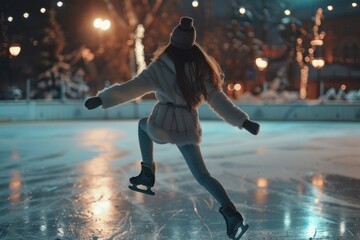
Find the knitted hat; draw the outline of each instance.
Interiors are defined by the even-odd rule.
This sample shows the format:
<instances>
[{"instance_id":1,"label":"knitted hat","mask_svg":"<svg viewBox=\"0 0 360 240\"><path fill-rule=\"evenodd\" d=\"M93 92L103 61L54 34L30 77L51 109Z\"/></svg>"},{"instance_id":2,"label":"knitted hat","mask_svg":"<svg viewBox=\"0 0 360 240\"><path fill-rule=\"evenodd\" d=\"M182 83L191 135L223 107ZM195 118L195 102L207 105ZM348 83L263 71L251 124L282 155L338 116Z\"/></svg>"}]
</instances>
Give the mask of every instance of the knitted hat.
<instances>
[{"instance_id":1,"label":"knitted hat","mask_svg":"<svg viewBox=\"0 0 360 240\"><path fill-rule=\"evenodd\" d=\"M196 39L196 31L193 25L193 19L189 17L181 17L179 25L176 26L173 30L171 34L171 40L170 38L171 45L181 49L187 49L191 48L194 44Z\"/></svg>"}]
</instances>

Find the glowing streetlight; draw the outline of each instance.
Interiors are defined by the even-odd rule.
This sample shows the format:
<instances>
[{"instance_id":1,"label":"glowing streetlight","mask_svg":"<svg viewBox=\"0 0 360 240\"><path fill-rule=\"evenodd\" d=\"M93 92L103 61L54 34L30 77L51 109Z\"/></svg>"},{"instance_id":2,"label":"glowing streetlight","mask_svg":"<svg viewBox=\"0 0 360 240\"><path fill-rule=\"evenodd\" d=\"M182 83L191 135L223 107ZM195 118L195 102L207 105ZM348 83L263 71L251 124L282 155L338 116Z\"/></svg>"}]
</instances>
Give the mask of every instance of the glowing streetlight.
<instances>
[{"instance_id":1,"label":"glowing streetlight","mask_svg":"<svg viewBox=\"0 0 360 240\"><path fill-rule=\"evenodd\" d=\"M237 83L234 85L234 90L239 91L241 90L241 84Z\"/></svg>"},{"instance_id":2,"label":"glowing streetlight","mask_svg":"<svg viewBox=\"0 0 360 240\"><path fill-rule=\"evenodd\" d=\"M199 2L197 0L193 0L195 1L192 1L192 6L195 8L199 6Z\"/></svg>"},{"instance_id":3,"label":"glowing streetlight","mask_svg":"<svg viewBox=\"0 0 360 240\"><path fill-rule=\"evenodd\" d=\"M10 54L14 57L18 56L21 50L21 46L18 44L12 44L9 48L9 50Z\"/></svg>"},{"instance_id":4,"label":"glowing streetlight","mask_svg":"<svg viewBox=\"0 0 360 240\"><path fill-rule=\"evenodd\" d=\"M27 19L29 17L29 13L25 12L23 15L23 17Z\"/></svg>"},{"instance_id":5,"label":"glowing streetlight","mask_svg":"<svg viewBox=\"0 0 360 240\"><path fill-rule=\"evenodd\" d=\"M239 10L239 12L242 16L243 15L246 13L246 9L243 7L242 6Z\"/></svg>"},{"instance_id":6,"label":"glowing streetlight","mask_svg":"<svg viewBox=\"0 0 360 240\"><path fill-rule=\"evenodd\" d=\"M111 22L108 20L103 20L100 28L101 30L105 31L109 29L111 25Z\"/></svg>"},{"instance_id":7,"label":"glowing streetlight","mask_svg":"<svg viewBox=\"0 0 360 240\"><path fill-rule=\"evenodd\" d=\"M332 11L333 10L333 6L332 5L328 5L327 7L328 11Z\"/></svg>"},{"instance_id":8,"label":"glowing streetlight","mask_svg":"<svg viewBox=\"0 0 360 240\"><path fill-rule=\"evenodd\" d=\"M8 22L12 22L13 21L13 17L11 16L10 16L7 18Z\"/></svg>"},{"instance_id":9,"label":"glowing streetlight","mask_svg":"<svg viewBox=\"0 0 360 240\"><path fill-rule=\"evenodd\" d=\"M62 7L63 6L63 2L62 1L58 1L57 4L58 7Z\"/></svg>"},{"instance_id":10,"label":"glowing streetlight","mask_svg":"<svg viewBox=\"0 0 360 240\"><path fill-rule=\"evenodd\" d=\"M263 71L267 68L268 64L268 60L265 58L258 57L257 59L256 57L255 63L260 72L258 74L258 80L263 86L263 90L264 92L267 91L267 86L266 77Z\"/></svg>"},{"instance_id":11,"label":"glowing streetlight","mask_svg":"<svg viewBox=\"0 0 360 240\"><path fill-rule=\"evenodd\" d=\"M110 21L106 19L104 20L100 18L98 18L94 20L93 25L96 29L99 29L105 31L109 29L111 25L111 22Z\"/></svg>"},{"instance_id":12,"label":"glowing streetlight","mask_svg":"<svg viewBox=\"0 0 360 240\"><path fill-rule=\"evenodd\" d=\"M111 24L111 22L107 19L96 18L93 22L93 26L97 29L98 29L98 34L99 42L98 51L99 53L103 53L104 50L103 45L103 32L108 30L110 28Z\"/></svg>"},{"instance_id":13,"label":"glowing streetlight","mask_svg":"<svg viewBox=\"0 0 360 240\"><path fill-rule=\"evenodd\" d=\"M268 60L264 58L256 58L255 63L259 70L262 71L268 66Z\"/></svg>"},{"instance_id":14,"label":"glowing streetlight","mask_svg":"<svg viewBox=\"0 0 360 240\"><path fill-rule=\"evenodd\" d=\"M291 13L292 12L288 9L287 9L284 11L285 15L289 16Z\"/></svg>"},{"instance_id":15,"label":"glowing streetlight","mask_svg":"<svg viewBox=\"0 0 360 240\"><path fill-rule=\"evenodd\" d=\"M320 97L324 95L324 83L321 77L321 69L324 67L325 63L324 59L322 58L314 58L311 62L312 66L316 69L318 70L318 77L317 75L319 87L320 93Z\"/></svg>"},{"instance_id":16,"label":"glowing streetlight","mask_svg":"<svg viewBox=\"0 0 360 240\"><path fill-rule=\"evenodd\" d=\"M319 69L323 68L325 64L325 63L324 59L320 58L316 58L312 60L311 63L314 68Z\"/></svg>"},{"instance_id":17,"label":"glowing streetlight","mask_svg":"<svg viewBox=\"0 0 360 240\"><path fill-rule=\"evenodd\" d=\"M102 19L98 18L94 20L93 25L95 28L99 29L100 28L102 23Z\"/></svg>"},{"instance_id":18,"label":"glowing streetlight","mask_svg":"<svg viewBox=\"0 0 360 240\"><path fill-rule=\"evenodd\" d=\"M46 11L46 9L45 8L41 8L40 11L41 13L45 13Z\"/></svg>"}]
</instances>

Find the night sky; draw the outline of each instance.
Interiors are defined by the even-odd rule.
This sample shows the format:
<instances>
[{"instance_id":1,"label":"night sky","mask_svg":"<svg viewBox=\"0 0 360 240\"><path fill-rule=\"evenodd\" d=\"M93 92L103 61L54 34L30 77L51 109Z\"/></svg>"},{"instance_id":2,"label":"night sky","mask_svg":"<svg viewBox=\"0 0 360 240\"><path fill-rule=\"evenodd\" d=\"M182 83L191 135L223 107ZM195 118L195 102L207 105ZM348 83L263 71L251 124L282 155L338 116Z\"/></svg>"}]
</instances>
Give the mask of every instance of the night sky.
<instances>
[{"instance_id":1,"label":"night sky","mask_svg":"<svg viewBox=\"0 0 360 240\"><path fill-rule=\"evenodd\" d=\"M92 45L96 40L96 32L92 25L92 21L97 17L107 15L107 11L103 1L76 0L72 1L64 0L62 7L57 7L57 1L39 0L35 1L13 0L11 1L1 0L0 10L8 27L8 34L11 41L17 41L17 38L24 33L29 33L31 37L36 38L40 30L47 20L47 13L43 14L39 11L41 7L48 9L52 6L57 10L57 16L67 39L68 47L75 48L85 43ZM278 1L280 8L291 10L293 16L306 20L311 18L315 13L316 9L321 6L324 8L324 13L325 17L329 18L349 15L360 14L360 7L351 7L352 0L316 0L318 1L308 0L297 1L291 0ZM211 10L211 15L216 16L227 16L236 14L236 9L232 8L231 3L236 1L229 1L215 0L206 2L199 0L199 8L212 5ZM237 1L238 6L243 6L247 9L253 9L257 6L261 6L262 0L251 1ZM192 0L182 1L183 9L179 10L189 15L193 13L191 5ZM334 10L330 12L325 8L329 5L333 5ZM30 14L28 19L23 18L24 11ZM8 22L7 20L9 16L13 16L13 22ZM276 9L276 5L271 7ZM272 4L277 1L271 1Z\"/></svg>"}]
</instances>

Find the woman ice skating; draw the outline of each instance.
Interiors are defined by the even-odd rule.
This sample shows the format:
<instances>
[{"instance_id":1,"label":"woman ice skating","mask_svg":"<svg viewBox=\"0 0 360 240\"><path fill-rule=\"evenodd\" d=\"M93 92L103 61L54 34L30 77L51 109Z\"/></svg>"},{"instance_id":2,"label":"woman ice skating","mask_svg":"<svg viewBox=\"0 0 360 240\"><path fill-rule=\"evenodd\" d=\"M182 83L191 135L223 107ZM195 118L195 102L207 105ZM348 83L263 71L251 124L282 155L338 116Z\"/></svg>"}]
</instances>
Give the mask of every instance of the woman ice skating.
<instances>
[{"instance_id":1,"label":"woman ice skating","mask_svg":"<svg viewBox=\"0 0 360 240\"><path fill-rule=\"evenodd\" d=\"M226 222L228 236L232 239L239 239L248 228L248 224L244 224L242 215L238 212L222 186L216 179L211 176L206 167L200 150L200 146L202 134L197 109L201 103L206 102L223 120L236 127L245 129L254 135L258 134L260 125L250 120L248 115L232 103L222 91L221 85L223 81L220 68L216 61L204 51L196 41L196 31L193 25L193 19L188 17L182 17L179 24L172 31L169 43L165 46L159 48L154 55L152 63L137 76L122 84L116 84L99 92L96 97L92 97L86 100L85 105L89 110L101 106L105 109L131 101L150 92L154 92L158 101L149 116L139 121L138 130L139 143L142 157L141 172L137 177L130 178L130 189L143 192L147 194L154 195L150 188L154 186L155 178L155 165L153 159L153 142L162 144L169 143L177 145L192 173L196 179L220 204L219 212L223 215ZM138 189L137 184L146 186L147 190Z\"/></svg>"}]
</instances>

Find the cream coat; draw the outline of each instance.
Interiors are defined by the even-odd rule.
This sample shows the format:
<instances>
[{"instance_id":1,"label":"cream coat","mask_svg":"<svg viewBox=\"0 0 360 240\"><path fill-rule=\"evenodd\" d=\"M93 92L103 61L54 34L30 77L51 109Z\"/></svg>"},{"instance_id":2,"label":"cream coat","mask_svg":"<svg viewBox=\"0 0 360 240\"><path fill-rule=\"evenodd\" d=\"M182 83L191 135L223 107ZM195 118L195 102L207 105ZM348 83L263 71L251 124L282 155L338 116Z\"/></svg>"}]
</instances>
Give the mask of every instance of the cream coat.
<instances>
[{"instance_id":1,"label":"cream coat","mask_svg":"<svg viewBox=\"0 0 360 240\"><path fill-rule=\"evenodd\" d=\"M189 144L199 144L201 141L202 133L199 120L198 111L198 106L190 111L186 108L172 106L165 103L170 102L177 106L186 106L186 103L176 82L176 75L175 66L170 58L165 53L157 61L153 62L137 76L122 84L116 84L99 92L98 95L102 101L104 109L108 108L131 101L150 92L154 92L158 101L154 107L148 119L148 134L156 142L177 144L178 146ZM207 103L218 116L230 124L237 127L241 128L245 120L249 118L247 114L233 104L221 90L211 87L211 83L206 83L207 92L209 96Z\"/></svg>"}]
</instances>

